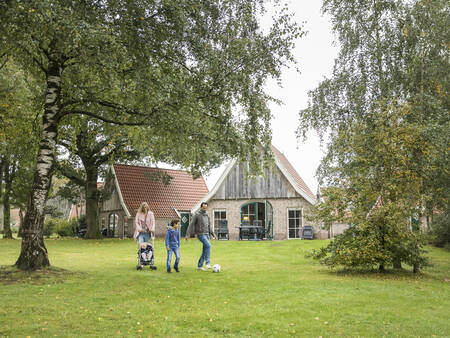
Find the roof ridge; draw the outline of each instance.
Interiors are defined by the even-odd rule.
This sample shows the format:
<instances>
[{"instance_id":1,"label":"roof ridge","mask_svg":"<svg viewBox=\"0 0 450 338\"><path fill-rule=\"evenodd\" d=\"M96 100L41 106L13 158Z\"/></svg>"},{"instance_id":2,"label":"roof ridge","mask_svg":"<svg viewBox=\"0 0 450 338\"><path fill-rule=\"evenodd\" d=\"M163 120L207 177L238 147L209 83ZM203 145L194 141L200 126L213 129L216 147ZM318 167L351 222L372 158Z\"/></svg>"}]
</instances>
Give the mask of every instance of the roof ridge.
<instances>
[{"instance_id":1,"label":"roof ridge","mask_svg":"<svg viewBox=\"0 0 450 338\"><path fill-rule=\"evenodd\" d=\"M315 199L316 197L303 179L297 171L289 161L285 155L272 144L271 143L272 152L273 151L275 156L279 159L282 165L287 165L288 167L286 168L292 176L292 177L296 182L300 189L301 189L312 198ZM300 182L297 181L300 180Z\"/></svg>"},{"instance_id":2,"label":"roof ridge","mask_svg":"<svg viewBox=\"0 0 450 338\"><path fill-rule=\"evenodd\" d=\"M190 174L190 173L188 170L180 169L158 168L160 167L150 167L142 165L132 165L119 163L115 163L112 165L116 166L117 165L129 167L133 167L150 169L154 169L165 170L182 172Z\"/></svg>"}]
</instances>

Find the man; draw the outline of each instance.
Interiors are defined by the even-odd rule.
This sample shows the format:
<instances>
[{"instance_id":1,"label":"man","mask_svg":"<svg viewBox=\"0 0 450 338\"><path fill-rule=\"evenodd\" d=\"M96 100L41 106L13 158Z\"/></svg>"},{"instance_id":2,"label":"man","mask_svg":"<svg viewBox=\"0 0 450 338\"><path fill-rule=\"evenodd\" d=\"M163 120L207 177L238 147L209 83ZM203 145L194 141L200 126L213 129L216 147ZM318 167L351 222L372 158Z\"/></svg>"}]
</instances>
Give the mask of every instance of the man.
<instances>
[{"instance_id":1,"label":"man","mask_svg":"<svg viewBox=\"0 0 450 338\"><path fill-rule=\"evenodd\" d=\"M200 210L195 214L190 223L186 232L186 239L187 241L189 236L195 234L199 240L203 245L202 253L198 262L198 269L204 271L211 268L210 257L211 251L210 236L215 239L215 236L211 228L210 223L210 218L207 212L208 203L202 201ZM206 263L205 268L203 266L204 262Z\"/></svg>"}]
</instances>

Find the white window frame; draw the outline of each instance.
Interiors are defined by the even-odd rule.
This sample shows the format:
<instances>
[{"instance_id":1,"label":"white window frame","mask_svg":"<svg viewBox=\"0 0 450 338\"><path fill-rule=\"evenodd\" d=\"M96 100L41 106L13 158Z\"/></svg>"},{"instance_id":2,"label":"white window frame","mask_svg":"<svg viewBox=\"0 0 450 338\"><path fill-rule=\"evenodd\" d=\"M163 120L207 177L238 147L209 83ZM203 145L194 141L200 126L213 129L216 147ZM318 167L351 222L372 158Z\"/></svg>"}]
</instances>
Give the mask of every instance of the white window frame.
<instances>
[{"instance_id":1,"label":"white window frame","mask_svg":"<svg viewBox=\"0 0 450 338\"><path fill-rule=\"evenodd\" d=\"M215 214L216 210L218 212L224 212L226 213L226 217L225 220L229 219L227 218L228 214L227 216L227 210L225 209L213 209L213 231L215 234Z\"/></svg>"},{"instance_id":2,"label":"white window frame","mask_svg":"<svg viewBox=\"0 0 450 338\"><path fill-rule=\"evenodd\" d=\"M286 213L286 227L287 239L290 240L296 240L301 239L301 233L299 234L299 238L290 238L289 235L289 211L299 211L301 212L301 216L300 221L301 219L301 224L299 225L299 229L303 228L304 222L304 217L303 208L301 207L288 207Z\"/></svg>"}]
</instances>

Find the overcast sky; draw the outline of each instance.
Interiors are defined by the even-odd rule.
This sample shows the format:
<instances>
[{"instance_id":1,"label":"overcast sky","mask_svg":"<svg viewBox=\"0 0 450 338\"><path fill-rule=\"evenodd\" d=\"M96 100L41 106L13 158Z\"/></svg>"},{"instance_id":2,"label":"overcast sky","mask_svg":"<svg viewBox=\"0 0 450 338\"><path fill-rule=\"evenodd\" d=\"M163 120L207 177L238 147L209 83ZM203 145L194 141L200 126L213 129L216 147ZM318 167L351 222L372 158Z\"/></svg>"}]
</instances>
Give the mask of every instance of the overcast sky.
<instances>
[{"instance_id":1,"label":"overcast sky","mask_svg":"<svg viewBox=\"0 0 450 338\"><path fill-rule=\"evenodd\" d=\"M283 101L282 107L271 103L270 107L273 117L272 123L273 139L272 144L285 155L314 194L317 189L317 181L315 177L315 172L323 155L318 139L314 132L310 132L306 143L301 143L297 140L295 132L299 125L299 111L307 106L307 94L308 90L314 89L324 77L329 77L332 72L332 68L339 49L332 45L333 39L329 18L322 15L320 10L322 1L316 0L291 0L289 4L290 9L295 15L297 22L306 22L304 27L309 33L297 41L294 53L300 67L301 75L293 69L284 69L282 79L282 89L272 82L267 85L267 93ZM213 187L226 166L222 166L205 177L209 190Z\"/></svg>"}]
</instances>

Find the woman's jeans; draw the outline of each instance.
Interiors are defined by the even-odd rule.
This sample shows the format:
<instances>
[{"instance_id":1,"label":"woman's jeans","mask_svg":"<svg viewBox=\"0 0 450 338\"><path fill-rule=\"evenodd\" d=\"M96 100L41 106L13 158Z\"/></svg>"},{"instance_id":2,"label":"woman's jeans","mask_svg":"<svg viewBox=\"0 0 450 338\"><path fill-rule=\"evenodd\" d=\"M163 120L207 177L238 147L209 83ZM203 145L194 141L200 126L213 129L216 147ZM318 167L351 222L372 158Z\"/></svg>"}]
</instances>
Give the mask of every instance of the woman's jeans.
<instances>
[{"instance_id":1,"label":"woman's jeans","mask_svg":"<svg viewBox=\"0 0 450 338\"><path fill-rule=\"evenodd\" d=\"M146 232L146 233L141 232L141 234L140 232L137 238L138 240L138 244L145 242L149 242L150 240L150 233Z\"/></svg>"},{"instance_id":2,"label":"woman's jeans","mask_svg":"<svg viewBox=\"0 0 450 338\"><path fill-rule=\"evenodd\" d=\"M211 245L209 241L210 237L209 234L201 234L197 236L199 241L203 244L202 254L198 262L198 268L203 267L203 264L205 260L206 265L210 265L210 264Z\"/></svg>"},{"instance_id":3,"label":"woman's jeans","mask_svg":"<svg viewBox=\"0 0 450 338\"><path fill-rule=\"evenodd\" d=\"M174 265L174 269L178 269L178 265L180 260L180 252L179 248L169 248L169 249L167 252L167 261L166 263L167 271L169 271L171 270L171 266L172 252L174 253L176 258L175 261Z\"/></svg>"}]
</instances>

